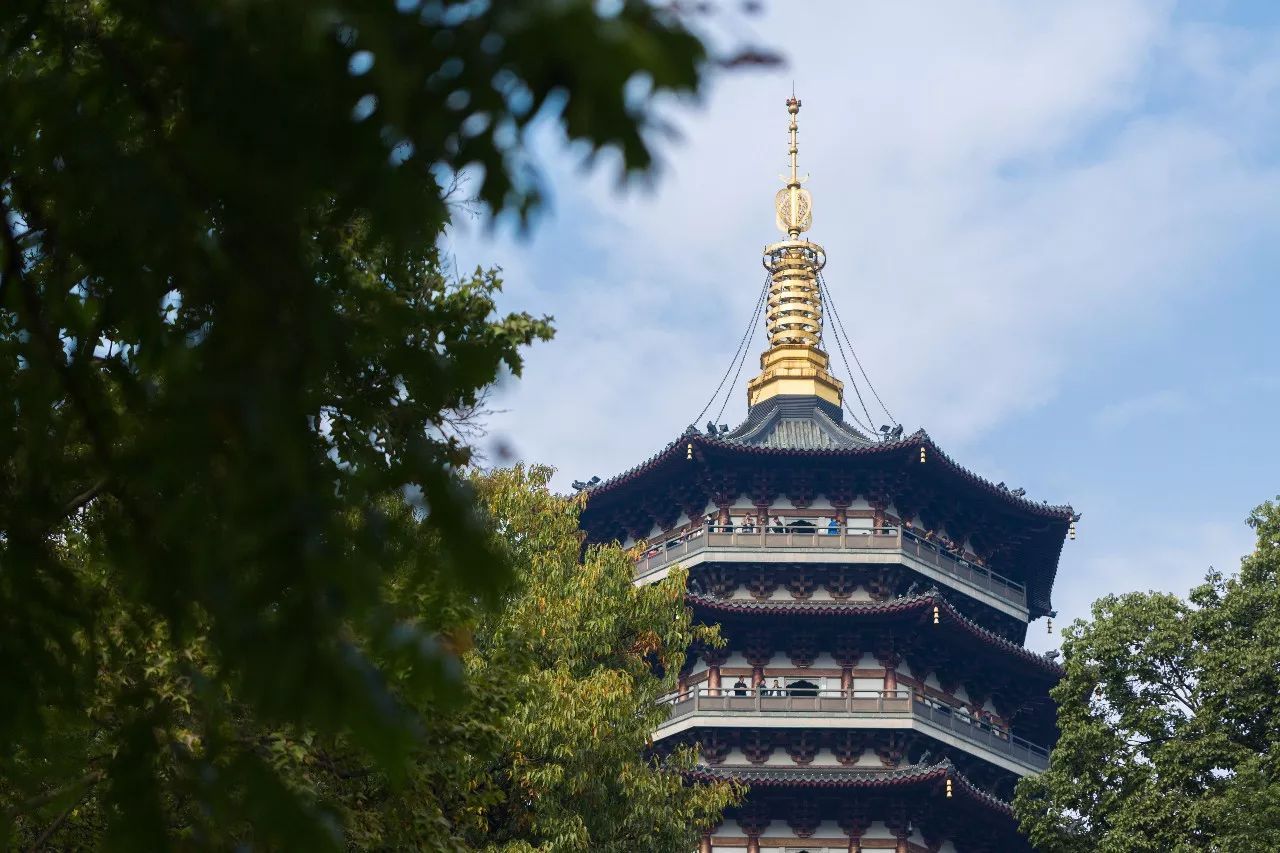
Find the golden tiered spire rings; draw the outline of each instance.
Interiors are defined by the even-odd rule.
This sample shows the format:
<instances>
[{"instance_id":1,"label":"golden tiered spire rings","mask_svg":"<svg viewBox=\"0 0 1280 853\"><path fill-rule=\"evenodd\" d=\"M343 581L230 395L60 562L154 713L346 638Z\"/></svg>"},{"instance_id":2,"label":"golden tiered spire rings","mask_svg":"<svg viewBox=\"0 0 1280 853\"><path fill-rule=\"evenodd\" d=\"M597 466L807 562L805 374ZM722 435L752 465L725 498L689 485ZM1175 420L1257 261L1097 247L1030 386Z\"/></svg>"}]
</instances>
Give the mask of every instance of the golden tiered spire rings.
<instances>
[{"instance_id":1,"label":"golden tiered spire rings","mask_svg":"<svg viewBox=\"0 0 1280 853\"><path fill-rule=\"evenodd\" d=\"M762 261L771 276L766 315L766 328L770 347L761 357L762 373L748 384L749 405L754 405L776 395L817 396L837 406L841 406L842 384L827 372L828 356L822 349L822 310L817 273L825 266L826 256L821 246L799 236L812 225L812 200L809 192L801 187L804 180L798 173L798 113L802 103L793 95L785 102L790 116L789 131L790 177L782 177L786 184L775 196L776 225L788 238L766 247Z\"/></svg>"}]
</instances>

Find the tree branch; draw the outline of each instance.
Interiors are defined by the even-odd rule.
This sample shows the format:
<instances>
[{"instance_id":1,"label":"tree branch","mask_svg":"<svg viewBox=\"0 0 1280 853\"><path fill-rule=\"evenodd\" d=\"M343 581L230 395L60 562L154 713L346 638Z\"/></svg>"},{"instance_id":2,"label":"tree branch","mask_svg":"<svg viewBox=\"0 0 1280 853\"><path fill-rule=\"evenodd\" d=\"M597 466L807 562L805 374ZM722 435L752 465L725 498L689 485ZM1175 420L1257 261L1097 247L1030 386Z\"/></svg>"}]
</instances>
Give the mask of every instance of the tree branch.
<instances>
[{"instance_id":1,"label":"tree branch","mask_svg":"<svg viewBox=\"0 0 1280 853\"><path fill-rule=\"evenodd\" d=\"M2 232L5 260L4 266L0 268L0 307L4 304L5 295L11 282L22 276L20 247L18 245L18 238L11 229L11 208L5 201L4 194L0 192L0 232Z\"/></svg>"},{"instance_id":2,"label":"tree branch","mask_svg":"<svg viewBox=\"0 0 1280 853\"><path fill-rule=\"evenodd\" d=\"M93 787L88 785L74 801L70 803L46 829L35 840L28 849L28 853L33 853L42 847L62 825L71 814L90 793Z\"/></svg>"},{"instance_id":3,"label":"tree branch","mask_svg":"<svg viewBox=\"0 0 1280 853\"><path fill-rule=\"evenodd\" d=\"M82 787L90 788L105 778L105 772L100 769L94 769L78 779L52 791L32 797L11 808L7 814L11 817L17 817L32 810L37 809L57 799Z\"/></svg>"},{"instance_id":4,"label":"tree branch","mask_svg":"<svg viewBox=\"0 0 1280 853\"><path fill-rule=\"evenodd\" d=\"M89 488L72 499L64 506L64 515L70 516L88 503L104 490L108 482L108 478L102 477Z\"/></svg>"}]
</instances>

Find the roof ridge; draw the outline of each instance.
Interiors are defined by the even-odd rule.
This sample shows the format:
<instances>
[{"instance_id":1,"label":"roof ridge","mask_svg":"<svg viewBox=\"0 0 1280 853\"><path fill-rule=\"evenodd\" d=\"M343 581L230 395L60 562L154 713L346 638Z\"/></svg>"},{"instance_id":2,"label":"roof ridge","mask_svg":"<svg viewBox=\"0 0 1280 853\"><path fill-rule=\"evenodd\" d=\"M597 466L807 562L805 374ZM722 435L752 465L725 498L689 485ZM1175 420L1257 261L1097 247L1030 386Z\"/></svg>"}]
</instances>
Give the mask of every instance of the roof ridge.
<instances>
[{"instance_id":1,"label":"roof ridge","mask_svg":"<svg viewBox=\"0 0 1280 853\"><path fill-rule=\"evenodd\" d=\"M806 784L816 787L833 787L843 783L864 783L866 787L879 787L898 784L917 784L940 778L949 778L956 782L958 787L976 801L1007 815L1013 815L1011 804L978 787L947 758L936 763L928 764L913 763L889 769L856 767L753 766L749 767L731 767L703 765L684 771L686 776L702 781L735 780L749 782L777 782L783 784Z\"/></svg>"},{"instance_id":2,"label":"roof ridge","mask_svg":"<svg viewBox=\"0 0 1280 853\"><path fill-rule=\"evenodd\" d=\"M660 462L670 454L681 444L686 442L765 455L811 454L823 456L854 455L871 455L926 444L951 468L966 479L1009 502L1041 514L1079 518L1070 504L1055 505L1016 496L956 462L922 428L901 440L890 442L873 441L861 446L837 446L821 448L783 448L749 444L736 440L736 430L721 436L709 436L691 427L646 460L605 480L589 491L597 493L639 474ZM776 416L777 409L766 414L750 433L742 434L753 436Z\"/></svg>"},{"instance_id":3,"label":"roof ridge","mask_svg":"<svg viewBox=\"0 0 1280 853\"><path fill-rule=\"evenodd\" d=\"M853 436L853 437L869 444L875 443L872 439L854 427L847 424L842 421L837 421L833 418L825 411L819 408L815 408L815 415L820 419L828 423L832 428Z\"/></svg>"},{"instance_id":4,"label":"roof ridge","mask_svg":"<svg viewBox=\"0 0 1280 853\"><path fill-rule=\"evenodd\" d=\"M907 596L901 596L885 602L840 602L734 601L714 598L697 593L686 593L686 601L719 611L794 613L808 612L812 615L837 615L841 612L847 613L880 614L906 611L926 602L946 611L960 626L981 640L1000 647L1061 677L1066 671L1061 665L980 625L962 613L939 592L931 591Z\"/></svg>"}]
</instances>

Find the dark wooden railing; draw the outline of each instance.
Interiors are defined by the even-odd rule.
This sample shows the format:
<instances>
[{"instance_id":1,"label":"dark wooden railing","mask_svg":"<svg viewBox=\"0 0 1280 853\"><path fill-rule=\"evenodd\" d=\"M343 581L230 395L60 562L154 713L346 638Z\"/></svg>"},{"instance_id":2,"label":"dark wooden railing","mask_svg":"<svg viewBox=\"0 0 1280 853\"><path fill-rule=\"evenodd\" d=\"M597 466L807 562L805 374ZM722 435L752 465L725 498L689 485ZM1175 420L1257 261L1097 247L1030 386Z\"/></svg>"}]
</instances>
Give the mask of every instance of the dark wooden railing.
<instances>
[{"instance_id":1,"label":"dark wooden railing","mask_svg":"<svg viewBox=\"0 0 1280 853\"><path fill-rule=\"evenodd\" d=\"M792 714L811 716L842 716L916 720L928 726L944 730L961 739L1012 759L1039 773L1048 767L1049 750L1015 735L1003 728L976 718L963 709L913 695L903 687L893 691L803 689L797 690L712 689L704 687L666 699L671 707L671 719L675 720L694 714L709 714L717 716Z\"/></svg>"},{"instance_id":2,"label":"dark wooden railing","mask_svg":"<svg viewBox=\"0 0 1280 853\"><path fill-rule=\"evenodd\" d=\"M637 577L643 577L690 556L704 552L731 549L774 549L807 552L873 553L898 552L912 557L946 574L1022 607L1026 607L1026 591L1024 585L1005 577L900 528L818 528L804 529L772 527L749 529L708 525L696 527L689 531L655 537L637 561Z\"/></svg>"}]
</instances>

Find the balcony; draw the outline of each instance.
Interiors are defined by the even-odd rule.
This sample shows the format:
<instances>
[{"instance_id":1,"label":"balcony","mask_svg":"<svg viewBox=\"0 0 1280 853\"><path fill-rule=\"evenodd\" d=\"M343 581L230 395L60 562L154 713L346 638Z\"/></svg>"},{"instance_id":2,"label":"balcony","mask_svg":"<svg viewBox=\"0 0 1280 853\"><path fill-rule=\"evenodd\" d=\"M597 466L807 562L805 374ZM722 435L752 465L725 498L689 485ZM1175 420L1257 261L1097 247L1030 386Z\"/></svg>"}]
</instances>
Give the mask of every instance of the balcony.
<instances>
[{"instance_id":1,"label":"balcony","mask_svg":"<svg viewBox=\"0 0 1280 853\"><path fill-rule=\"evenodd\" d=\"M896 692L845 690L808 690L776 693L752 691L744 695L728 689L712 690L704 687L680 697L670 697L671 720L654 734L658 738L693 725L723 727L779 728L814 727L820 728L915 729L942 742L973 753L975 746L986 753L982 757L1021 775L1047 770L1050 750L1023 739L1002 728L974 718L964 710L916 696L901 688Z\"/></svg>"},{"instance_id":2,"label":"balcony","mask_svg":"<svg viewBox=\"0 0 1280 853\"><path fill-rule=\"evenodd\" d=\"M833 533L823 529L767 528L750 531L710 525L679 534L671 534L655 538L654 543L637 561L636 578L642 581L660 576L665 568L677 563L687 566L718 560L775 562L835 562L839 561L881 563L897 561L926 576L946 582L960 590L1025 620L1027 616L1025 585L1002 576L899 528L838 528Z\"/></svg>"}]
</instances>

